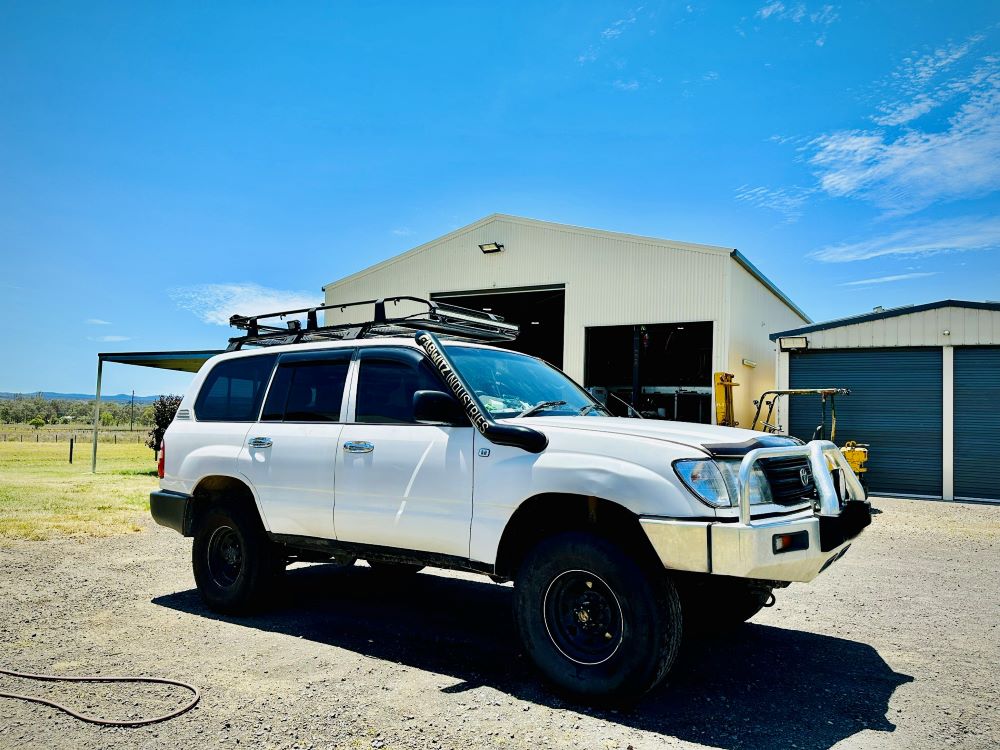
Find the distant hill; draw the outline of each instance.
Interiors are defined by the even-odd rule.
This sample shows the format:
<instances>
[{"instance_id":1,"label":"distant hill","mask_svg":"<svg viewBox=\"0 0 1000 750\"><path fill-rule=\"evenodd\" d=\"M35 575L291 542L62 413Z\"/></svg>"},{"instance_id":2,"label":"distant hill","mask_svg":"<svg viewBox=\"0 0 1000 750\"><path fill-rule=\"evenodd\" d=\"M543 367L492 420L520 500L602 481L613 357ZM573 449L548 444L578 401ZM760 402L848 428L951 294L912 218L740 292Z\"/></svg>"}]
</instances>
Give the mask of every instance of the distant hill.
<instances>
[{"instance_id":1,"label":"distant hill","mask_svg":"<svg viewBox=\"0 0 1000 750\"><path fill-rule=\"evenodd\" d=\"M22 393L0 392L0 400L11 400L19 398L33 398L39 396L47 400L93 401L96 396L90 394L47 392ZM106 395L102 394L102 401L129 403L132 398L131 394L122 394ZM159 397L150 395L144 396L135 395L135 403L152 403Z\"/></svg>"}]
</instances>

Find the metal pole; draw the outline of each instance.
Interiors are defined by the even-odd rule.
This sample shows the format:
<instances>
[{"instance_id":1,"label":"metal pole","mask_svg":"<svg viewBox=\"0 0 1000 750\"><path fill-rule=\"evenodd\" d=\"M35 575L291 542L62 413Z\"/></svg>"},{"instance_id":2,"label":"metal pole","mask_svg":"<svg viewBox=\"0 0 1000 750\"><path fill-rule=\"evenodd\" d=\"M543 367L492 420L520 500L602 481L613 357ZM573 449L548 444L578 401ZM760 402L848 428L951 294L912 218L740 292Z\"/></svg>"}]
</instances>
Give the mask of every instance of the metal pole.
<instances>
[{"instance_id":1,"label":"metal pole","mask_svg":"<svg viewBox=\"0 0 1000 750\"><path fill-rule=\"evenodd\" d=\"M134 390L133 388L131 397L130 420L130 431L134 430Z\"/></svg>"},{"instance_id":2,"label":"metal pole","mask_svg":"<svg viewBox=\"0 0 1000 750\"><path fill-rule=\"evenodd\" d=\"M98 433L100 414L101 386L103 361L99 355L98 362L94 414L93 429L92 452L92 473L96 473Z\"/></svg>"},{"instance_id":3,"label":"metal pole","mask_svg":"<svg viewBox=\"0 0 1000 750\"><path fill-rule=\"evenodd\" d=\"M70 436L69 445L69 463L72 464L73 462L74 442L74 438Z\"/></svg>"}]
</instances>

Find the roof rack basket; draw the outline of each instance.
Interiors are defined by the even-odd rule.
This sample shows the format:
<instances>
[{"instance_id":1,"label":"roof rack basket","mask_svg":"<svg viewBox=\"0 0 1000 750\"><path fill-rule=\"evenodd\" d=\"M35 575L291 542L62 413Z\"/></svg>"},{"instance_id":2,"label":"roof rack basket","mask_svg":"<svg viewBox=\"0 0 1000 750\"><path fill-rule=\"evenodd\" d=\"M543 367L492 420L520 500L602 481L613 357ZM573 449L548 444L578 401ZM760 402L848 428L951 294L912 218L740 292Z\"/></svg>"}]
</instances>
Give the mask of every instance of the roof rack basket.
<instances>
[{"instance_id":1,"label":"roof rack basket","mask_svg":"<svg viewBox=\"0 0 1000 750\"><path fill-rule=\"evenodd\" d=\"M516 340L520 326L505 321L497 315L411 296L399 296L371 300L282 311L253 316L233 315L230 319L230 326L246 331L246 335L229 338L228 351L240 350L245 345L264 346L391 336L407 336L418 330L426 330L452 338L491 343ZM319 326L318 312L326 310L344 311L350 308L374 305L373 317L370 321ZM394 307L401 302L415 303L427 308L412 314L389 317L386 311L388 303ZM282 325L278 321L294 315Z\"/></svg>"}]
</instances>

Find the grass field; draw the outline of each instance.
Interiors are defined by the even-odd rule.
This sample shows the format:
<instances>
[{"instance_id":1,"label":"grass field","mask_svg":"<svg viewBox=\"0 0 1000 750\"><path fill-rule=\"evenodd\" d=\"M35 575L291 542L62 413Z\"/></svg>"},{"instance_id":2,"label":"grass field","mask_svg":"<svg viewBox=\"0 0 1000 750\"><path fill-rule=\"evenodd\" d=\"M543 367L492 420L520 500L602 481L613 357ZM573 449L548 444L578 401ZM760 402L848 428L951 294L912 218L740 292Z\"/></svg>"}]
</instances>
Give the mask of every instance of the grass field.
<instances>
[{"instance_id":1,"label":"grass field","mask_svg":"<svg viewBox=\"0 0 1000 750\"><path fill-rule=\"evenodd\" d=\"M139 519L148 509L148 494L157 486L152 451L143 445L131 444L99 444L98 474L90 474L90 444L78 445L73 464L68 464L68 445L64 443L0 443L0 547L12 540L40 540L70 536L103 536L141 531Z\"/></svg>"}]
</instances>

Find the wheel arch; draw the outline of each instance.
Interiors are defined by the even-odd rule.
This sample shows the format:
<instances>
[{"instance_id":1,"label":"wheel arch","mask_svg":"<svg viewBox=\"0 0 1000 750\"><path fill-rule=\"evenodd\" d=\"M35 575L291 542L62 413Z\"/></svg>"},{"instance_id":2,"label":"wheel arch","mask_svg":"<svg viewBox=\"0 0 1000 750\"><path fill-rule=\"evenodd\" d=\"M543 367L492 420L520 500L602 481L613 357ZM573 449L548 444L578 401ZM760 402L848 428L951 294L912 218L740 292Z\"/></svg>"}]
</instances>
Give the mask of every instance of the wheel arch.
<instances>
[{"instance_id":1,"label":"wheel arch","mask_svg":"<svg viewBox=\"0 0 1000 750\"><path fill-rule=\"evenodd\" d=\"M530 549L547 536L565 531L592 531L623 546L632 553L650 561L658 561L654 550L642 529L637 514L619 503L592 495L556 493L543 493L526 499L516 509L504 527L497 550L495 569L497 577L513 580L520 564Z\"/></svg>"},{"instance_id":2,"label":"wheel arch","mask_svg":"<svg viewBox=\"0 0 1000 750\"><path fill-rule=\"evenodd\" d=\"M239 504L252 509L263 529L267 530L255 493L246 479L230 475L215 474L203 477L198 481L192 493L192 497L185 523L185 535L190 536L194 534L202 517L209 508L222 501Z\"/></svg>"}]
</instances>

